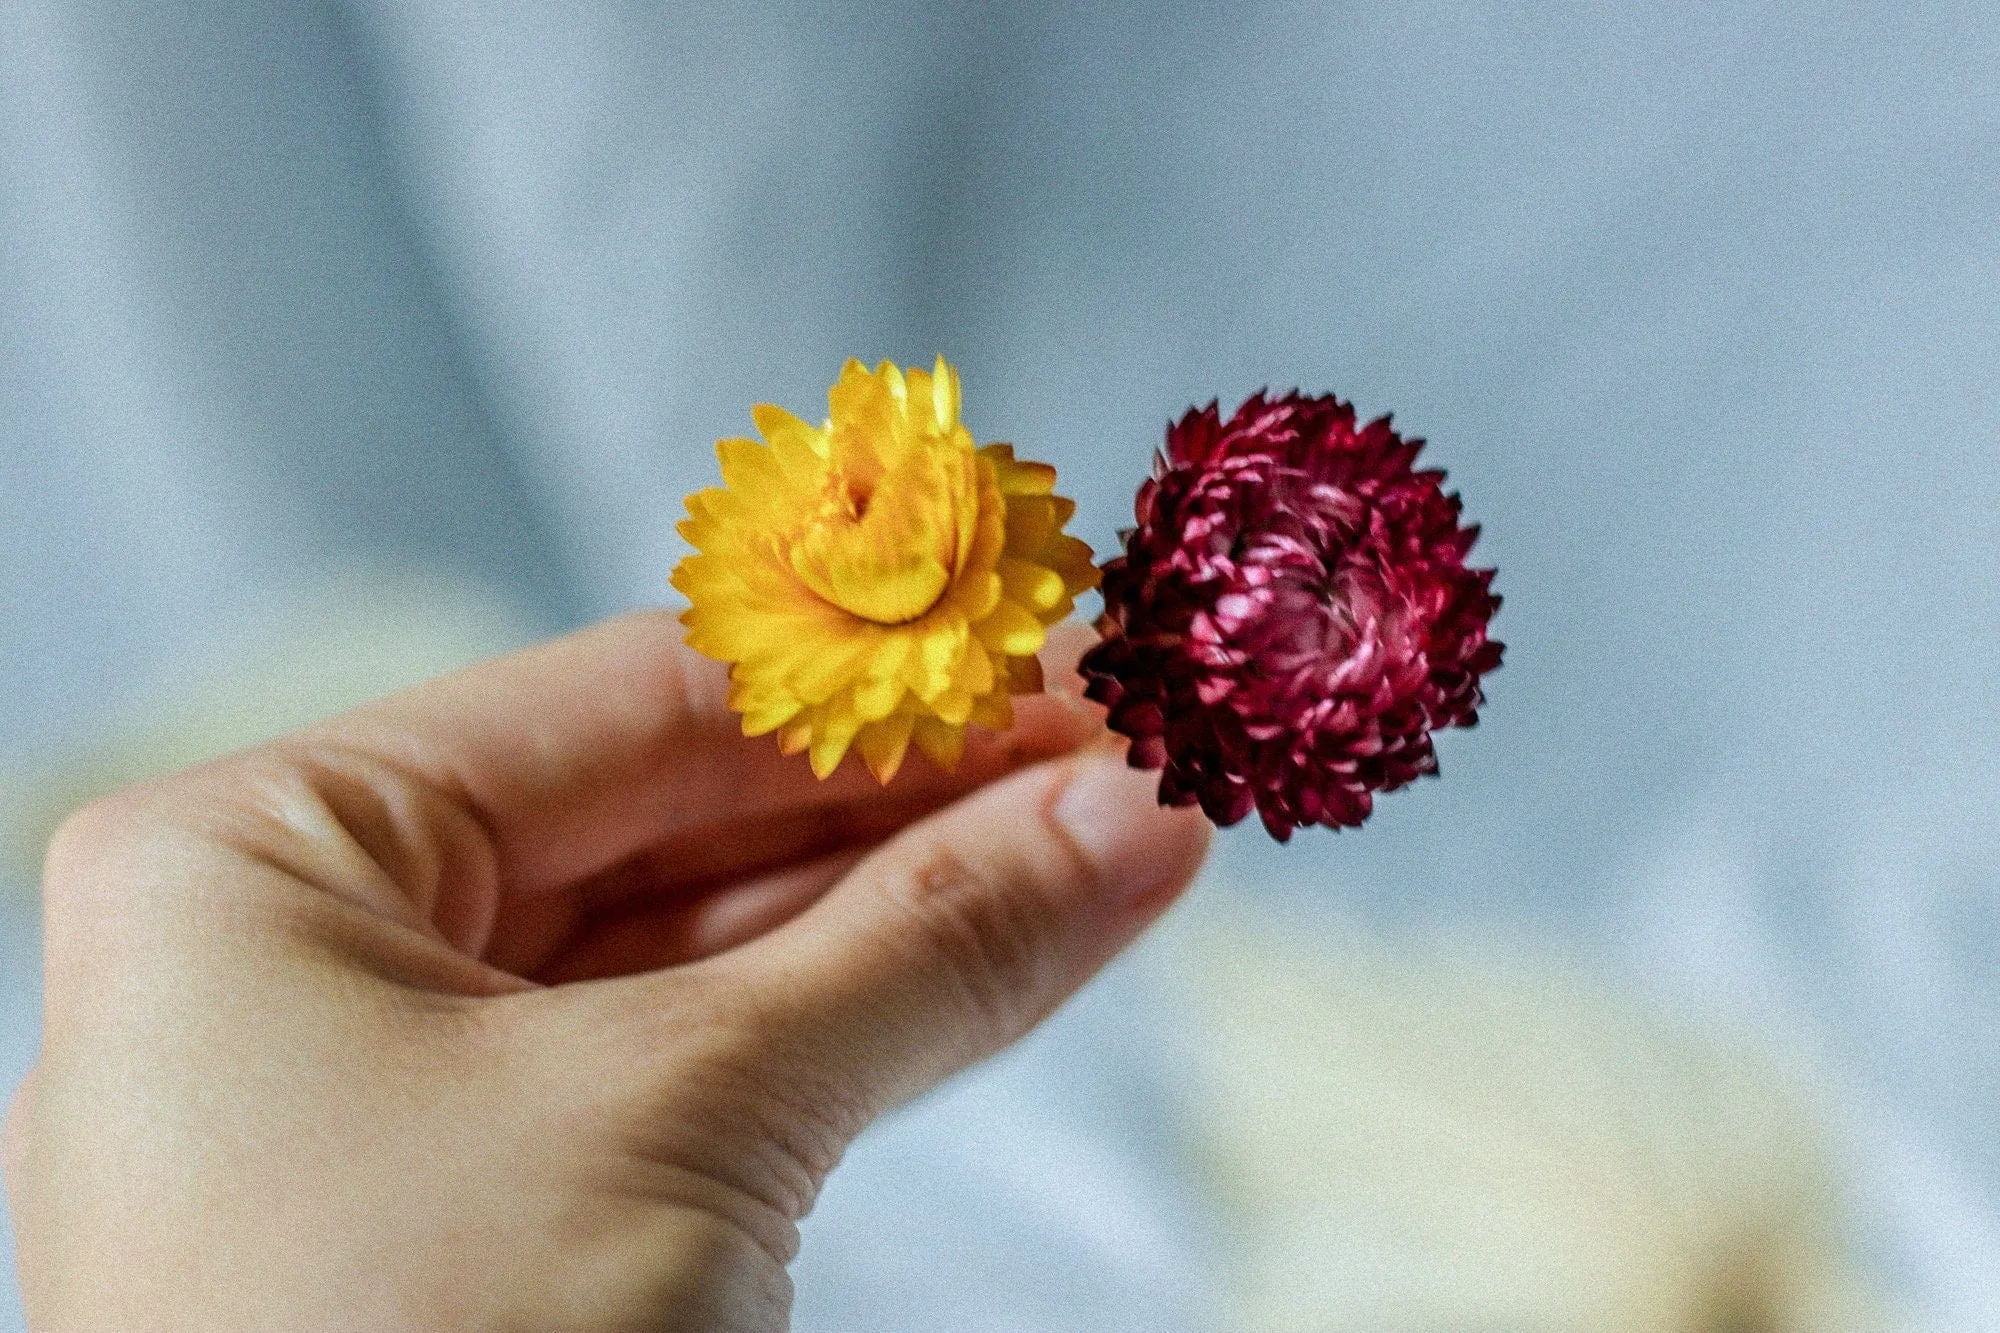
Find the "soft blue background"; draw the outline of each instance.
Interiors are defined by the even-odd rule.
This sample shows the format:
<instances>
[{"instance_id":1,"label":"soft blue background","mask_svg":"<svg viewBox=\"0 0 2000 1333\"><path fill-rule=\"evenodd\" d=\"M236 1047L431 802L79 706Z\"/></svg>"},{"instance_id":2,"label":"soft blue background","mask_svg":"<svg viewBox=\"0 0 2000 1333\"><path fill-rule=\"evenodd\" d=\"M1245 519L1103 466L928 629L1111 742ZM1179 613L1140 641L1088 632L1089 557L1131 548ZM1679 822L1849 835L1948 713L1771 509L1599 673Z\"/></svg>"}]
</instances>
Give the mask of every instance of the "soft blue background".
<instances>
[{"instance_id":1,"label":"soft blue background","mask_svg":"<svg viewBox=\"0 0 2000 1333\"><path fill-rule=\"evenodd\" d=\"M0 751L50 757L329 573L391 561L480 579L548 629L662 595L679 495L710 478L712 438L744 429L754 399L813 411L843 356L958 360L973 428L1059 464L1088 539L1106 547L1164 420L1193 401L1271 386L1334 389L1426 436L1488 531L1510 651L1482 729L1444 745L1445 780L1389 800L1364 833L1306 837L1280 856L1251 831L1224 841L1221 869L1321 911L1394 927L1551 938L1673 1003L1749 1016L1838 1087L1852 1181L1875 1254L1944 1325L2000 1324L2000 847L2000 571L1993 518L2000 495L2000 8L1948 3L828 5L19 0L0 13ZM1079 1126L1137 1182L1116 1196L1167 1217L1178 1204L1144 1126L1093 1112L1143 1100L1158 1072L1137 1067L1098 1092L1066 1085L1117 1006L1105 1001L896 1132L934 1145L1005 1106ZM957 1179L994 1225L961 1256L970 1289L1052 1269L1018 1233L1075 1257L1089 1228L912 1146L908 1176L863 1164L829 1196L824 1286L864 1290L890 1259L854 1240L914 1184ZM1075 1309L1078 1327L1178 1316L1133 1297L1164 1260L1137 1253ZM873 1328L968 1326L889 1279ZM32 995L18 927L7 932L11 1015ZM800 1328L848 1325L806 1286Z\"/></svg>"}]
</instances>

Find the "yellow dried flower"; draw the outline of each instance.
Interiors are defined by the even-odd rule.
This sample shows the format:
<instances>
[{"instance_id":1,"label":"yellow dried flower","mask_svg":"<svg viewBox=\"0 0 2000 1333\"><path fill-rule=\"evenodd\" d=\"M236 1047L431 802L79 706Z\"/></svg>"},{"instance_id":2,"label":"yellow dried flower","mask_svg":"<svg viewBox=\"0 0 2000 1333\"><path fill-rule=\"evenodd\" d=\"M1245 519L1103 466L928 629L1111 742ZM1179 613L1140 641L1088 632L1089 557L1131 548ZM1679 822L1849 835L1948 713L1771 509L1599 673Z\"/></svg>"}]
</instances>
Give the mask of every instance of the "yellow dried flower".
<instances>
[{"instance_id":1,"label":"yellow dried flower","mask_svg":"<svg viewBox=\"0 0 2000 1333\"><path fill-rule=\"evenodd\" d=\"M698 550L678 565L671 581L692 603L682 616L692 648L731 665L730 707L742 713L745 735L776 733L785 754L807 751L816 776L831 775L851 745L882 783L895 774L912 740L945 769L958 763L968 722L1001 729L1012 725L1011 695L1043 688L1038 653L1050 627L1073 611L1075 596L1098 582L1088 545L1061 532L1075 504L1053 494L1054 468L1015 459L1010 444L977 446L960 420L959 374L940 356L933 372L848 361L829 394L830 416L817 428L774 406L758 405L751 414L764 442L735 437L717 442L724 485L690 495L680 531Z\"/></svg>"}]
</instances>

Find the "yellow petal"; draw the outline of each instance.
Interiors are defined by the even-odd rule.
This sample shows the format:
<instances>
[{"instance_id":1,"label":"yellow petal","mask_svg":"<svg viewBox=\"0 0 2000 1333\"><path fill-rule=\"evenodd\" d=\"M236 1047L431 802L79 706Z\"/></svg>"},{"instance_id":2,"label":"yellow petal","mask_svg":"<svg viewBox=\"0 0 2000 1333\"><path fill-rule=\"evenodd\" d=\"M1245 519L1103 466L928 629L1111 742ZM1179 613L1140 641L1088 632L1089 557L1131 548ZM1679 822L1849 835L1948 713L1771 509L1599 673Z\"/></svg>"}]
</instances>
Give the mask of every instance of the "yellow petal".
<instances>
[{"instance_id":1,"label":"yellow petal","mask_svg":"<svg viewBox=\"0 0 2000 1333\"><path fill-rule=\"evenodd\" d=\"M1046 641L1046 627L1032 612L1014 601L1003 599L993 614L977 626L977 635L982 645L1010 656L1025 656L1038 652Z\"/></svg>"},{"instance_id":2,"label":"yellow petal","mask_svg":"<svg viewBox=\"0 0 2000 1333\"><path fill-rule=\"evenodd\" d=\"M1027 559L1034 559L1058 527L1051 498L1042 496L1011 496L1006 498L1005 536L1004 553Z\"/></svg>"},{"instance_id":3,"label":"yellow petal","mask_svg":"<svg viewBox=\"0 0 2000 1333\"><path fill-rule=\"evenodd\" d=\"M969 620L975 622L990 615L1004 593L1004 586L999 575L991 572L981 572L963 577L954 596L955 607Z\"/></svg>"},{"instance_id":4,"label":"yellow petal","mask_svg":"<svg viewBox=\"0 0 2000 1333\"><path fill-rule=\"evenodd\" d=\"M823 780L835 771L861 725L851 706L850 700L847 707L827 707L822 717L816 719L810 750L810 764L815 776Z\"/></svg>"},{"instance_id":5,"label":"yellow petal","mask_svg":"<svg viewBox=\"0 0 2000 1333\"><path fill-rule=\"evenodd\" d=\"M1090 547L1079 539L1062 534L1055 534L1044 546L1040 560L1061 574L1071 595L1097 587L1101 580L1101 572L1094 563L1094 555Z\"/></svg>"},{"instance_id":6,"label":"yellow petal","mask_svg":"<svg viewBox=\"0 0 2000 1333\"><path fill-rule=\"evenodd\" d=\"M977 642L969 643L954 674L954 688L963 690L974 696L990 693L995 689L996 677L992 659L987 649Z\"/></svg>"},{"instance_id":7,"label":"yellow petal","mask_svg":"<svg viewBox=\"0 0 2000 1333\"><path fill-rule=\"evenodd\" d=\"M987 727L994 730L1006 730L1013 725L1013 711L1011 695L1005 693L993 693L975 699L969 719L971 723Z\"/></svg>"},{"instance_id":8,"label":"yellow petal","mask_svg":"<svg viewBox=\"0 0 2000 1333\"><path fill-rule=\"evenodd\" d=\"M854 687L855 709L863 720L872 724L890 716L897 708L907 693L907 686L899 679L892 677L882 678L868 677Z\"/></svg>"},{"instance_id":9,"label":"yellow petal","mask_svg":"<svg viewBox=\"0 0 2000 1333\"><path fill-rule=\"evenodd\" d=\"M924 633L918 644L917 660L911 664L916 670L911 686L921 698L928 702L949 687L954 668L968 645L968 626L962 618L945 618Z\"/></svg>"},{"instance_id":10,"label":"yellow petal","mask_svg":"<svg viewBox=\"0 0 2000 1333\"><path fill-rule=\"evenodd\" d=\"M670 578L671 586L688 597L691 603L739 596L745 591L743 579L724 562L697 555L684 558L676 567Z\"/></svg>"},{"instance_id":11,"label":"yellow petal","mask_svg":"<svg viewBox=\"0 0 2000 1333\"><path fill-rule=\"evenodd\" d=\"M915 631L884 634L865 667L865 675L872 679L886 679L899 678L905 664L909 659L916 642Z\"/></svg>"},{"instance_id":12,"label":"yellow petal","mask_svg":"<svg viewBox=\"0 0 2000 1333\"><path fill-rule=\"evenodd\" d=\"M753 421L770 446L770 450L782 470L795 484L806 485L823 476L829 448L825 433L780 407L760 403L752 408Z\"/></svg>"},{"instance_id":13,"label":"yellow petal","mask_svg":"<svg viewBox=\"0 0 2000 1333\"><path fill-rule=\"evenodd\" d=\"M955 771L962 757L965 737L964 728L946 725L933 717L918 717L913 727L912 739L943 771Z\"/></svg>"},{"instance_id":14,"label":"yellow petal","mask_svg":"<svg viewBox=\"0 0 2000 1333\"><path fill-rule=\"evenodd\" d=\"M998 563L998 574L1002 589L1009 598L1037 612L1047 611L1058 605L1065 597L1067 590L1063 575L1043 565L1006 555Z\"/></svg>"},{"instance_id":15,"label":"yellow petal","mask_svg":"<svg viewBox=\"0 0 2000 1333\"><path fill-rule=\"evenodd\" d=\"M785 478L770 450L760 443L744 438L737 437L718 440L717 450L725 486L731 493L741 496L765 495L785 485Z\"/></svg>"},{"instance_id":16,"label":"yellow petal","mask_svg":"<svg viewBox=\"0 0 2000 1333\"><path fill-rule=\"evenodd\" d=\"M934 559L923 557L900 568L841 564L831 570L830 588L835 604L866 620L885 625L903 624L920 616L937 602L951 579L950 570Z\"/></svg>"},{"instance_id":17,"label":"yellow petal","mask_svg":"<svg viewBox=\"0 0 2000 1333\"><path fill-rule=\"evenodd\" d=\"M1009 692L1013 694L1027 694L1044 692L1045 686L1043 667L1037 656L1006 657Z\"/></svg>"},{"instance_id":18,"label":"yellow petal","mask_svg":"<svg viewBox=\"0 0 2000 1333\"><path fill-rule=\"evenodd\" d=\"M991 570L1005 547L1005 531L1008 518L1007 502L999 491L991 461L973 458L974 466L967 479L977 495L977 518L968 541L962 534L958 569Z\"/></svg>"},{"instance_id":19,"label":"yellow petal","mask_svg":"<svg viewBox=\"0 0 2000 1333\"><path fill-rule=\"evenodd\" d=\"M1016 460L1011 444L995 443L984 447L979 453L993 464L999 488L1004 495L1036 496L1051 494L1057 480L1056 469L1048 464Z\"/></svg>"},{"instance_id":20,"label":"yellow petal","mask_svg":"<svg viewBox=\"0 0 2000 1333\"><path fill-rule=\"evenodd\" d=\"M689 645L697 651L718 660L734 662L785 656L802 643L817 643L825 637L824 619L807 608L799 611L759 606L730 606L696 600L684 617ZM808 697L808 702L816 702L826 695L822 692Z\"/></svg>"},{"instance_id":21,"label":"yellow petal","mask_svg":"<svg viewBox=\"0 0 2000 1333\"><path fill-rule=\"evenodd\" d=\"M781 754L789 757L800 753L806 749L811 741L813 727L811 714L800 713L778 731L778 741Z\"/></svg>"},{"instance_id":22,"label":"yellow petal","mask_svg":"<svg viewBox=\"0 0 2000 1333\"><path fill-rule=\"evenodd\" d=\"M804 706L797 698L782 690L774 690L760 681L745 680L732 683L727 706L742 714L742 731L745 736L760 736L778 729L798 714Z\"/></svg>"},{"instance_id":23,"label":"yellow petal","mask_svg":"<svg viewBox=\"0 0 2000 1333\"><path fill-rule=\"evenodd\" d=\"M792 642L785 652L791 666L786 677L788 685L804 702L818 704L826 701L861 674L861 665L866 659L870 645L864 635L852 634L846 637L807 639Z\"/></svg>"},{"instance_id":24,"label":"yellow petal","mask_svg":"<svg viewBox=\"0 0 2000 1333\"><path fill-rule=\"evenodd\" d=\"M904 711L864 726L855 737L854 746L877 781L886 785L899 769L908 748L915 719L914 714Z\"/></svg>"},{"instance_id":25,"label":"yellow petal","mask_svg":"<svg viewBox=\"0 0 2000 1333\"><path fill-rule=\"evenodd\" d=\"M961 387L958 373L941 354L937 358L932 377L933 411L941 431L949 431L958 424L961 407Z\"/></svg>"},{"instance_id":26,"label":"yellow petal","mask_svg":"<svg viewBox=\"0 0 2000 1333\"><path fill-rule=\"evenodd\" d=\"M973 704L973 696L969 691L954 687L939 696L929 704L939 720L954 727L962 727L969 721Z\"/></svg>"}]
</instances>

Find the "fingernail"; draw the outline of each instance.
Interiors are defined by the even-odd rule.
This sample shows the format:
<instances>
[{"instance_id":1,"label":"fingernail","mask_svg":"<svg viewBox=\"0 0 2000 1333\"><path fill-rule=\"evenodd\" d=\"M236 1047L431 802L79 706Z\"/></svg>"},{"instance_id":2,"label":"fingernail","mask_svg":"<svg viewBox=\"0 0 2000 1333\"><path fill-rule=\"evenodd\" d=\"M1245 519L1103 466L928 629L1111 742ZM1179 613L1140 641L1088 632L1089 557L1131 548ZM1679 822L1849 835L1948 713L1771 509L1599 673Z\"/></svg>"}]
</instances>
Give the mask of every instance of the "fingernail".
<instances>
[{"instance_id":1,"label":"fingernail","mask_svg":"<svg viewBox=\"0 0 2000 1333\"><path fill-rule=\"evenodd\" d=\"M1125 902L1143 902L1188 875L1205 839L1206 827L1197 811L1162 808L1157 802L1158 773L1130 769L1120 754L1100 752L1080 757L1067 787L1052 809L1053 816L1097 868L1101 882L1112 895Z\"/></svg>"}]
</instances>

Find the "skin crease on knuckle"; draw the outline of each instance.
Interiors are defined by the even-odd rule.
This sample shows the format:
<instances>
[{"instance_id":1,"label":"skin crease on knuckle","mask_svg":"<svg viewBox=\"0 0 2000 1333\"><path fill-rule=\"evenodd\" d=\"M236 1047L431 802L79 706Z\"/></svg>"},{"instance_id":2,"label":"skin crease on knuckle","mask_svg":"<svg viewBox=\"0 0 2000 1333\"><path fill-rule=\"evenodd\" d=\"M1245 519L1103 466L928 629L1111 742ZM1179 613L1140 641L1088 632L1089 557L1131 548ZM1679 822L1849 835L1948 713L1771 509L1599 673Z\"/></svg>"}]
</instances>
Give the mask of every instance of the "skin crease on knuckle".
<instances>
[{"instance_id":1,"label":"skin crease on knuckle","mask_svg":"<svg viewBox=\"0 0 2000 1333\"><path fill-rule=\"evenodd\" d=\"M674 979L685 1001L643 1003L630 1015L635 1026L619 1042L628 1050L661 1052L663 1058L636 1062L639 1113L626 1119L632 1158L674 1172L689 1168L741 1195L761 1213L793 1224L809 1211L821 1185L851 1141L878 1111L852 1070L829 1058L821 1043L781 1005L758 1002L726 971L695 963Z\"/></svg>"},{"instance_id":2,"label":"skin crease on knuckle","mask_svg":"<svg viewBox=\"0 0 2000 1333\"><path fill-rule=\"evenodd\" d=\"M477 957L488 936L499 893L497 860L490 836L466 806L411 772L378 756L310 737L275 745L244 778L255 795L244 837L268 836L260 850L301 859L289 868L299 879L336 893L351 893L365 885L374 891L357 904L437 933L457 949Z\"/></svg>"},{"instance_id":3,"label":"skin crease on knuckle","mask_svg":"<svg viewBox=\"0 0 2000 1333\"><path fill-rule=\"evenodd\" d=\"M914 863L887 876L885 897L913 928L912 937L935 961L921 966L953 988L959 1009L970 1022L963 1035L971 1046L959 1058L977 1058L1019 1037L1042 1018L1052 1003L1054 938L1060 924L1029 871L1010 856L991 855L989 864L977 864L946 842L926 848Z\"/></svg>"},{"instance_id":4,"label":"skin crease on knuckle","mask_svg":"<svg viewBox=\"0 0 2000 1333\"><path fill-rule=\"evenodd\" d=\"M120 933L131 933L160 918L131 912L139 902L154 901L171 916L193 907L173 891L201 889L200 898L226 886L230 866L261 866L308 892L338 898L370 914L461 948L479 943L493 890L492 851L474 821L437 793L381 761L298 739L277 742L100 800L70 816L52 838L45 862L44 906L54 930L103 914L105 887L116 883ZM204 869L200 876L164 873L177 863ZM149 898L144 890L160 890L166 898Z\"/></svg>"}]
</instances>

